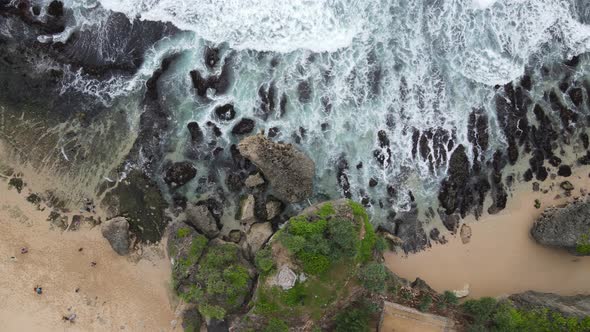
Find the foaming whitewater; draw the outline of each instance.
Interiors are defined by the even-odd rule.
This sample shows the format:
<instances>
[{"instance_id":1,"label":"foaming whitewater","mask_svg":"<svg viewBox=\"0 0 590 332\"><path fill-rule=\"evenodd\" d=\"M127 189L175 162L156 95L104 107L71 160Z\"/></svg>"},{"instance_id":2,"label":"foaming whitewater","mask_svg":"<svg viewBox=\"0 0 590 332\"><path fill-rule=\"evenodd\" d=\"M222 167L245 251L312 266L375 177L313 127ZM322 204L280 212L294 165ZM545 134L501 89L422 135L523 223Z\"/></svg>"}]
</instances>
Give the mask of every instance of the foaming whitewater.
<instances>
[{"instance_id":1,"label":"foaming whitewater","mask_svg":"<svg viewBox=\"0 0 590 332\"><path fill-rule=\"evenodd\" d=\"M205 39L217 43L227 42L233 49L252 49L260 51L290 52L302 49L308 49L316 52L333 51L349 46L365 18L356 16L359 1L340 1L324 0L320 1L298 0L289 1L257 0L180 1L174 0L101 0L100 2L104 8L124 13L131 18L136 19L169 22L184 30L195 32Z\"/></svg>"},{"instance_id":2,"label":"foaming whitewater","mask_svg":"<svg viewBox=\"0 0 590 332\"><path fill-rule=\"evenodd\" d=\"M384 208L408 209L411 191L416 200L432 201L441 179L445 176L448 157L459 144L468 144L468 117L475 109L490 118L490 147L500 147L506 143L496 122L493 101L495 93L493 86L508 83L522 76L526 68L536 72L546 63L562 60L589 51L590 41L589 10L582 2L574 0L453 0L439 1L417 0L345 1L207 0L114 0L86 1L68 0L65 5L75 8L74 23L79 30L100 26L104 9L123 13L131 19L170 22L185 32L163 41L145 55L146 60L136 75L116 82L115 86L89 85L80 74L64 84L65 88L91 91L96 86L111 100L139 90L164 57L176 53L184 54L163 84L167 88L165 104L178 115L177 136L186 135L186 121L216 121L211 112L218 105L232 102L238 114L236 119L222 127L224 143L228 145L237 141L230 133L231 128L242 116L256 119L258 129L280 128L280 140L298 143L315 161L318 175L317 192L332 197L342 195L341 187L349 186L349 194L354 198L386 196L390 187L395 187L396 195L383 202ZM221 69L208 69L202 56L206 46L212 43L222 49L222 61L230 62L234 78L230 90L222 95L209 94L209 102L196 97L188 72L192 70L217 76ZM262 121L260 91L272 87L287 99L285 115L274 112ZM416 132L426 148L416 152L415 142ZM374 188L366 186L371 177L379 182ZM542 99L542 91L532 91L538 99ZM429 158L438 166L433 170ZM342 175L346 175L346 185L342 184ZM489 157L492 150L481 152ZM178 158L179 150L170 154ZM424 149L426 156L418 157Z\"/></svg>"}]
</instances>

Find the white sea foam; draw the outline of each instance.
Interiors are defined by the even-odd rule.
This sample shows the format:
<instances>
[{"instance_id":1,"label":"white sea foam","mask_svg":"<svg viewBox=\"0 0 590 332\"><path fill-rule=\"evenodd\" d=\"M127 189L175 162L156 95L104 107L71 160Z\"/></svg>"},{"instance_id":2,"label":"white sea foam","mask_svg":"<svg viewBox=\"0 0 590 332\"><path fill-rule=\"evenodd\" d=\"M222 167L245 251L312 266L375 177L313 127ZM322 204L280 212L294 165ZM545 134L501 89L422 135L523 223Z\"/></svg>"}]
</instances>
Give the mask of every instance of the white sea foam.
<instances>
[{"instance_id":1,"label":"white sea foam","mask_svg":"<svg viewBox=\"0 0 590 332\"><path fill-rule=\"evenodd\" d=\"M307 49L319 52L336 50L350 45L359 27L359 17L354 17L356 5L338 2L327 0L291 0L287 1L265 0L207 0L190 2L175 0L100 0L101 4L108 9L124 13L131 18L169 22L184 30L194 31L207 40L219 43L226 42L235 49L253 49L261 51L289 52L299 49Z\"/></svg>"}]
</instances>

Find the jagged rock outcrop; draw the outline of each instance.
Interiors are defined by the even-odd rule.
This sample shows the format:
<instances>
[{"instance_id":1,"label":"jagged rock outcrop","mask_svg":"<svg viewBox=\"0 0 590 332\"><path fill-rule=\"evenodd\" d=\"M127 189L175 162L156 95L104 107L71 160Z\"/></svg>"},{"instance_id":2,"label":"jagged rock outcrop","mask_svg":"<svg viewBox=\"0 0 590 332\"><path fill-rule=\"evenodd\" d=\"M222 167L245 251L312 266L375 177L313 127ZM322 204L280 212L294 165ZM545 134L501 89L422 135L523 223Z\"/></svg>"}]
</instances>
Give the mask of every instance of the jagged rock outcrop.
<instances>
[{"instance_id":1,"label":"jagged rock outcrop","mask_svg":"<svg viewBox=\"0 0 590 332\"><path fill-rule=\"evenodd\" d=\"M550 311L558 312L564 316L569 317L584 318L590 316L590 295L561 296L556 294L531 291L511 295L509 298L516 307L527 310L538 309L547 309Z\"/></svg>"},{"instance_id":2,"label":"jagged rock outcrop","mask_svg":"<svg viewBox=\"0 0 590 332\"><path fill-rule=\"evenodd\" d=\"M564 207L551 208L545 211L534 224L531 230L531 234L538 243L549 246L566 249L571 253L577 255L590 255L590 246L588 237L590 236L590 203L580 201L576 201Z\"/></svg>"},{"instance_id":3,"label":"jagged rock outcrop","mask_svg":"<svg viewBox=\"0 0 590 332\"><path fill-rule=\"evenodd\" d=\"M273 142L263 135L256 135L243 139L238 146L239 152L253 163L261 170L265 177L269 181L275 195L282 200L293 203L301 201L310 196L313 191L313 179L315 175L315 165L313 161L303 153L290 144L277 143Z\"/></svg>"},{"instance_id":4,"label":"jagged rock outcrop","mask_svg":"<svg viewBox=\"0 0 590 332\"><path fill-rule=\"evenodd\" d=\"M195 228L209 238L215 238L219 233L219 229L215 219L209 210L205 205L192 205L186 208L186 213L187 223L195 227Z\"/></svg>"}]
</instances>

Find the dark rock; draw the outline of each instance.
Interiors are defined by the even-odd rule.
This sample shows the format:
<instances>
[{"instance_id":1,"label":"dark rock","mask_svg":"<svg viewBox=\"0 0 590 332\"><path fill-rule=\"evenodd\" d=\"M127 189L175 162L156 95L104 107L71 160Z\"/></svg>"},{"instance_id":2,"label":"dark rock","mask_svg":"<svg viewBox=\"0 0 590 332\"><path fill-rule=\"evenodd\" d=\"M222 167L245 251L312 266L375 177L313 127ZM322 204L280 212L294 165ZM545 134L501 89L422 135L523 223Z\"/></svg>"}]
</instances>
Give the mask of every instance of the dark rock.
<instances>
[{"instance_id":1,"label":"dark rock","mask_svg":"<svg viewBox=\"0 0 590 332\"><path fill-rule=\"evenodd\" d=\"M586 318L590 316L590 295L562 296L550 293L543 293L532 291L528 291L526 292L512 295L508 298L517 308L528 311L539 310L548 310L551 312L556 312L566 317L572 317L580 319Z\"/></svg>"},{"instance_id":2,"label":"dark rock","mask_svg":"<svg viewBox=\"0 0 590 332\"><path fill-rule=\"evenodd\" d=\"M523 178L525 182L528 182L532 180L533 178L533 174L531 169L527 169L523 175Z\"/></svg>"},{"instance_id":3,"label":"dark rock","mask_svg":"<svg viewBox=\"0 0 590 332\"><path fill-rule=\"evenodd\" d=\"M444 226L445 226L447 230L453 234L457 232L460 222L460 218L458 215L452 214L453 215L448 215L445 213L439 213L440 216Z\"/></svg>"},{"instance_id":4,"label":"dark rock","mask_svg":"<svg viewBox=\"0 0 590 332\"><path fill-rule=\"evenodd\" d=\"M273 138L277 136L280 132L280 129L277 127L271 127L268 132L268 136L269 138Z\"/></svg>"},{"instance_id":5,"label":"dark rock","mask_svg":"<svg viewBox=\"0 0 590 332\"><path fill-rule=\"evenodd\" d=\"M234 119L236 113L232 104L228 104L220 106L219 106L215 108L215 113L218 119L222 120L227 121Z\"/></svg>"},{"instance_id":6,"label":"dark rock","mask_svg":"<svg viewBox=\"0 0 590 332\"><path fill-rule=\"evenodd\" d=\"M441 205L449 215L453 213L458 209L465 208L466 198L464 194L470 177L470 163L463 145L459 145L452 154L449 162L448 175L446 179L442 182L440 191L438 197Z\"/></svg>"},{"instance_id":7,"label":"dark rock","mask_svg":"<svg viewBox=\"0 0 590 332\"><path fill-rule=\"evenodd\" d=\"M107 218L112 218L116 216L121 216L126 217L129 223L129 229L137 238L143 242L150 242L154 243L160 240L169 218L166 213L169 204L164 199L157 184L147 175L137 170L129 172L127 178L119 183L115 188L107 192L102 202L103 208L107 213Z\"/></svg>"},{"instance_id":8,"label":"dark rock","mask_svg":"<svg viewBox=\"0 0 590 332\"><path fill-rule=\"evenodd\" d=\"M227 237L227 241L231 242L238 243L241 241L242 237L242 232L239 230L234 230L230 231Z\"/></svg>"},{"instance_id":9,"label":"dark rock","mask_svg":"<svg viewBox=\"0 0 590 332\"><path fill-rule=\"evenodd\" d=\"M197 122L192 122L188 123L187 128L190 134L191 140L191 141L196 143L201 142L203 138L203 134Z\"/></svg>"},{"instance_id":10,"label":"dark rock","mask_svg":"<svg viewBox=\"0 0 590 332\"><path fill-rule=\"evenodd\" d=\"M200 331L201 326L203 322L203 319L200 314L196 306L185 310L182 313L182 325L183 331L190 332L195 332Z\"/></svg>"},{"instance_id":11,"label":"dark rock","mask_svg":"<svg viewBox=\"0 0 590 332\"><path fill-rule=\"evenodd\" d=\"M590 203L576 201L564 207L560 207L548 209L536 220L531 230L531 234L538 243L548 246L563 248L576 255L589 255L585 252L579 252L577 248L579 244L588 242L587 238L590 234L590 218L587 217L590 215Z\"/></svg>"},{"instance_id":12,"label":"dark rock","mask_svg":"<svg viewBox=\"0 0 590 332\"><path fill-rule=\"evenodd\" d=\"M424 249L429 245L428 238L423 228L422 223L418 218L418 211L415 204L412 204L411 210L407 212L404 212L388 217L386 222L380 225L381 228L389 233L398 237L403 240L403 244L400 246L405 253L415 253Z\"/></svg>"},{"instance_id":13,"label":"dark rock","mask_svg":"<svg viewBox=\"0 0 590 332\"><path fill-rule=\"evenodd\" d=\"M53 0L49 5L47 9L47 13L52 16L56 17L60 17L63 16L64 12L64 7L62 2L61 1Z\"/></svg>"},{"instance_id":14,"label":"dark rock","mask_svg":"<svg viewBox=\"0 0 590 332\"><path fill-rule=\"evenodd\" d=\"M439 232L438 228L433 228L430 232L430 234L429 235L431 240L436 242L440 244L444 244L448 242L444 236L441 236L440 231Z\"/></svg>"},{"instance_id":15,"label":"dark rock","mask_svg":"<svg viewBox=\"0 0 590 332\"><path fill-rule=\"evenodd\" d=\"M569 91L568 94L573 104L578 108L582 106L583 102L583 92L582 88L574 88Z\"/></svg>"},{"instance_id":16,"label":"dark rock","mask_svg":"<svg viewBox=\"0 0 590 332\"><path fill-rule=\"evenodd\" d=\"M577 160L579 164L584 165L590 165L590 151L587 151L586 155L585 155L581 157Z\"/></svg>"},{"instance_id":17,"label":"dark rock","mask_svg":"<svg viewBox=\"0 0 590 332\"><path fill-rule=\"evenodd\" d=\"M374 187L378 185L378 181L374 178L371 178L369 181L369 185L370 187Z\"/></svg>"},{"instance_id":18,"label":"dark rock","mask_svg":"<svg viewBox=\"0 0 590 332\"><path fill-rule=\"evenodd\" d=\"M183 162L177 162L173 164L168 168L164 177L164 181L169 185L174 188L176 188L184 185L194 178L198 172L192 163L185 161Z\"/></svg>"},{"instance_id":19,"label":"dark rock","mask_svg":"<svg viewBox=\"0 0 590 332\"><path fill-rule=\"evenodd\" d=\"M229 326L227 322L222 320L212 319L208 322L207 327L207 332L229 332Z\"/></svg>"},{"instance_id":20,"label":"dark rock","mask_svg":"<svg viewBox=\"0 0 590 332\"><path fill-rule=\"evenodd\" d=\"M344 155L341 155L336 164L336 172L337 180L338 184L342 190L342 194L347 198L351 200L352 196L351 188L348 176L348 163Z\"/></svg>"},{"instance_id":21,"label":"dark rock","mask_svg":"<svg viewBox=\"0 0 590 332\"><path fill-rule=\"evenodd\" d=\"M560 186L561 188L566 191L571 191L575 188L574 187L571 182L567 181L565 181L560 184Z\"/></svg>"},{"instance_id":22,"label":"dark rock","mask_svg":"<svg viewBox=\"0 0 590 332\"><path fill-rule=\"evenodd\" d=\"M302 103L308 103L311 99L312 88L311 87L310 82L306 81L302 81L298 84L298 88L299 100Z\"/></svg>"},{"instance_id":23,"label":"dark rock","mask_svg":"<svg viewBox=\"0 0 590 332\"><path fill-rule=\"evenodd\" d=\"M588 134L584 133L581 133L580 135L580 139L584 148L584 149L588 149L588 148L590 145L590 140Z\"/></svg>"},{"instance_id":24,"label":"dark rock","mask_svg":"<svg viewBox=\"0 0 590 332\"><path fill-rule=\"evenodd\" d=\"M201 97L206 97L207 93L207 90L212 89L216 95L225 93L230 87L230 62L226 57L226 61L219 76L204 77L200 71L196 70L190 71L190 75L193 86L197 91L197 95Z\"/></svg>"},{"instance_id":25,"label":"dark rock","mask_svg":"<svg viewBox=\"0 0 590 332\"><path fill-rule=\"evenodd\" d=\"M540 184L538 182L534 182L532 185L532 188L534 192L536 192L540 191Z\"/></svg>"},{"instance_id":26,"label":"dark rock","mask_svg":"<svg viewBox=\"0 0 590 332\"><path fill-rule=\"evenodd\" d=\"M559 157L555 156L551 156L548 161L550 165L554 166L552 167L558 167L561 163L562 161Z\"/></svg>"},{"instance_id":27,"label":"dark rock","mask_svg":"<svg viewBox=\"0 0 590 332\"><path fill-rule=\"evenodd\" d=\"M206 199L199 201L194 204L197 206L205 206L209 211L216 221L217 221L218 225L220 224L220 220L223 214L223 201L224 201L223 197L210 197Z\"/></svg>"},{"instance_id":28,"label":"dark rock","mask_svg":"<svg viewBox=\"0 0 590 332\"><path fill-rule=\"evenodd\" d=\"M204 53L204 57L206 65L210 68L213 69L219 61L220 60L219 53L219 49L214 48L210 47L206 47Z\"/></svg>"},{"instance_id":29,"label":"dark rock","mask_svg":"<svg viewBox=\"0 0 590 332\"><path fill-rule=\"evenodd\" d=\"M130 241L129 236L129 224L126 218L122 217L119 217L108 220L102 224L101 229L102 234L109 242L114 251L121 255L127 255L129 252Z\"/></svg>"},{"instance_id":30,"label":"dark rock","mask_svg":"<svg viewBox=\"0 0 590 332\"><path fill-rule=\"evenodd\" d=\"M544 167L540 167L537 171L536 175L536 179L539 181L544 181L547 179L548 175L547 169Z\"/></svg>"},{"instance_id":31,"label":"dark rock","mask_svg":"<svg viewBox=\"0 0 590 332\"><path fill-rule=\"evenodd\" d=\"M237 135L242 135L251 133L254 130L255 126L255 121L251 119L247 118L242 118L232 129L232 134Z\"/></svg>"},{"instance_id":32,"label":"dark rock","mask_svg":"<svg viewBox=\"0 0 590 332\"><path fill-rule=\"evenodd\" d=\"M200 232L209 238L215 238L219 233L219 229L215 219L206 206L202 205L188 206L186 210L187 223L191 225Z\"/></svg>"},{"instance_id":33,"label":"dark rock","mask_svg":"<svg viewBox=\"0 0 590 332\"><path fill-rule=\"evenodd\" d=\"M264 176L270 183L274 192L279 199L289 202L298 202L310 196L313 190L313 179L315 175L315 166L312 160L289 144L274 143L262 135L255 135L244 139L239 144L238 148L240 153L254 163L262 172Z\"/></svg>"},{"instance_id":34,"label":"dark rock","mask_svg":"<svg viewBox=\"0 0 590 332\"><path fill-rule=\"evenodd\" d=\"M564 177L568 177L572 175L571 167L567 165L561 165L558 170L558 175Z\"/></svg>"},{"instance_id":35,"label":"dark rock","mask_svg":"<svg viewBox=\"0 0 590 332\"><path fill-rule=\"evenodd\" d=\"M520 86L521 85L525 90L530 91L532 88L532 81L530 75L526 74L521 78Z\"/></svg>"}]
</instances>

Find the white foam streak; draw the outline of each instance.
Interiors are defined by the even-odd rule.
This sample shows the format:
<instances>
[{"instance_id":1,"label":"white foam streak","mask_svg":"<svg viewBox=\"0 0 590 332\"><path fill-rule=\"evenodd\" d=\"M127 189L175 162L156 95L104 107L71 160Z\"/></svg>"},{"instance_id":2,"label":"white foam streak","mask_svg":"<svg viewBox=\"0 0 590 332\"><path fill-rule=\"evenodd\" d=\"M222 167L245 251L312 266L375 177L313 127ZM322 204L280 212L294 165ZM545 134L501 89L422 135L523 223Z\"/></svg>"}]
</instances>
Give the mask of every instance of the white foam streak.
<instances>
[{"instance_id":1,"label":"white foam streak","mask_svg":"<svg viewBox=\"0 0 590 332\"><path fill-rule=\"evenodd\" d=\"M280 1L274 0L207 0L191 2L175 0L99 0L105 8L115 11L125 13L128 17L146 20L170 22L183 30L192 31L207 40L218 43L227 42L234 49L251 49L261 51L290 52L299 49L308 49L316 52L333 51L349 46L357 32L361 22L353 19L356 7L352 5L343 5L343 10L339 11L337 7L332 5L334 1L320 0L315 1L303 0Z\"/></svg>"}]
</instances>

